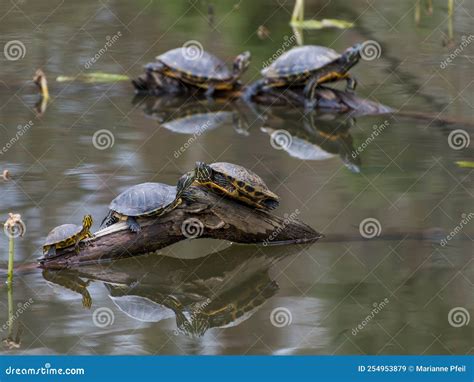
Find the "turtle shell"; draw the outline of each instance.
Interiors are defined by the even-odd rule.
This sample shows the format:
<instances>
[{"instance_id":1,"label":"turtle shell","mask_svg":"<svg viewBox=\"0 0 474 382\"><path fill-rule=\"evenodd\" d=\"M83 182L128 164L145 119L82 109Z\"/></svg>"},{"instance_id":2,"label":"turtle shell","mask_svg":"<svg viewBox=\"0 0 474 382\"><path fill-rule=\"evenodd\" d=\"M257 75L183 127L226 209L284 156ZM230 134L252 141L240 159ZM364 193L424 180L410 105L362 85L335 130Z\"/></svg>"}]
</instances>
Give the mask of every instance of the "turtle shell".
<instances>
[{"instance_id":1,"label":"turtle shell","mask_svg":"<svg viewBox=\"0 0 474 382\"><path fill-rule=\"evenodd\" d=\"M308 46L295 47L283 54L269 66L262 70L262 75L267 78L284 78L292 76L297 76L304 73L317 70L332 62L340 57L340 54L330 48L314 45L306 45Z\"/></svg>"},{"instance_id":2,"label":"turtle shell","mask_svg":"<svg viewBox=\"0 0 474 382\"><path fill-rule=\"evenodd\" d=\"M181 47L166 52L156 57L157 60L161 62L169 68L173 70L197 77L201 77L207 80L224 81L228 80L232 77L232 73L224 62L215 56L205 51L199 51L199 58L191 52L189 47Z\"/></svg>"},{"instance_id":3,"label":"turtle shell","mask_svg":"<svg viewBox=\"0 0 474 382\"><path fill-rule=\"evenodd\" d=\"M112 210L122 215L136 217L157 209L166 207L174 201L176 197L176 187L160 183L143 183L131 187L127 189L115 198L111 203L109 207Z\"/></svg>"},{"instance_id":4,"label":"turtle shell","mask_svg":"<svg viewBox=\"0 0 474 382\"><path fill-rule=\"evenodd\" d=\"M72 224L65 224L60 226L56 227L50 231L44 242L43 246L49 246L57 244L65 241L77 235L82 231L83 227L78 225Z\"/></svg>"},{"instance_id":5,"label":"turtle shell","mask_svg":"<svg viewBox=\"0 0 474 382\"><path fill-rule=\"evenodd\" d=\"M261 192L270 196L275 197L274 193L270 191L264 181L256 174L250 170L244 167L238 165L225 162L218 162L209 165L214 170L228 177L233 178L239 188L245 188L245 186L249 186L254 188Z\"/></svg>"}]
</instances>

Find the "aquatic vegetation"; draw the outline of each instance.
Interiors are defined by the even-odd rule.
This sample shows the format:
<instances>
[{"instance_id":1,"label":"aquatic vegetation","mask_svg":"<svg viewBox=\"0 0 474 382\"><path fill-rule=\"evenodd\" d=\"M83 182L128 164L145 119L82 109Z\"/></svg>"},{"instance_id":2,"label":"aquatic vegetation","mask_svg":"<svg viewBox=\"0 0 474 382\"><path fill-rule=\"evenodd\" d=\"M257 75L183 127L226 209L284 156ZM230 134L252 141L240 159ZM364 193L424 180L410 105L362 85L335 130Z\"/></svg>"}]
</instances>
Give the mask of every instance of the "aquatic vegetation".
<instances>
[{"instance_id":1,"label":"aquatic vegetation","mask_svg":"<svg viewBox=\"0 0 474 382\"><path fill-rule=\"evenodd\" d=\"M338 19L333 19L311 20L313 19L304 20L304 0L296 0L295 5L291 19L290 24L292 27L296 27L304 29L313 29L334 28L343 29L352 28L354 25L354 23L349 21Z\"/></svg>"},{"instance_id":2,"label":"aquatic vegetation","mask_svg":"<svg viewBox=\"0 0 474 382\"><path fill-rule=\"evenodd\" d=\"M128 81L129 77L125 75L116 74L100 72L92 72L90 73L80 74L76 76L67 76L63 75L56 78L56 81L61 82L69 82L76 81L88 83L105 83L121 81Z\"/></svg>"}]
</instances>

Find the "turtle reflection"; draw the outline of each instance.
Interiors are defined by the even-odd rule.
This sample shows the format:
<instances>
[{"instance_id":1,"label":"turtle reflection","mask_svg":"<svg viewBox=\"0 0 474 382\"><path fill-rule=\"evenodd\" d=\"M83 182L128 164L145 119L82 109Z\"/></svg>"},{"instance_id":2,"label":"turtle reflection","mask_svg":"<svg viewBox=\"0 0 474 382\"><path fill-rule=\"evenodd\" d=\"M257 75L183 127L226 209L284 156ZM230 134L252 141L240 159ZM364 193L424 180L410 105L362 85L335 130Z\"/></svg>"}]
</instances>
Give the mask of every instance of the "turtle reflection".
<instances>
[{"instance_id":1,"label":"turtle reflection","mask_svg":"<svg viewBox=\"0 0 474 382\"><path fill-rule=\"evenodd\" d=\"M359 173L361 164L360 156L354 154L353 139L350 133L350 128L354 126L355 119L346 114L324 113L313 113L305 114L290 112L279 115L276 110L267 116L265 126L260 129L270 135L271 145L277 149L286 151L291 156L303 160L323 160L331 158L338 154L344 164L351 172Z\"/></svg>"},{"instance_id":2,"label":"turtle reflection","mask_svg":"<svg viewBox=\"0 0 474 382\"><path fill-rule=\"evenodd\" d=\"M231 103L224 99L211 101L207 100L198 100L191 98L184 99L179 97L168 97L154 98L150 97L145 100L142 107L144 113L149 117L158 121L161 126L175 133L200 135L206 132L225 126L232 126L237 133L244 135L248 135L249 123L246 118L247 113L244 110L246 106L237 102Z\"/></svg>"},{"instance_id":3,"label":"turtle reflection","mask_svg":"<svg viewBox=\"0 0 474 382\"><path fill-rule=\"evenodd\" d=\"M135 259L120 260L110 264L96 264L86 265L76 270L60 271L49 271L45 273L48 280L78 293L87 301L87 284L82 280L102 281L107 289L110 297L117 309L135 320L155 323L175 317L176 323L175 335L183 334L195 338L200 337L213 328L227 328L236 326L251 318L279 289L269 272L272 266L281 259L300 252L304 246L300 245L283 246L270 248L258 246L238 246L232 245L224 250L196 259L180 259L164 256L141 256L138 263ZM58 273L58 277L51 276Z\"/></svg>"}]
</instances>

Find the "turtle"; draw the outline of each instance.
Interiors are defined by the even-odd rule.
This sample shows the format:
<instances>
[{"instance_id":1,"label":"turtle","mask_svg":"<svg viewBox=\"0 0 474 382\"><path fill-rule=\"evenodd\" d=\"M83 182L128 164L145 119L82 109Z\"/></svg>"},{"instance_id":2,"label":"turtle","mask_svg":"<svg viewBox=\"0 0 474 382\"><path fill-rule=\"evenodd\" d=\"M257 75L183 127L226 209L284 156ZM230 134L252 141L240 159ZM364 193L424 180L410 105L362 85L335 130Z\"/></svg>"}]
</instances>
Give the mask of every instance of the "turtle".
<instances>
[{"instance_id":1,"label":"turtle","mask_svg":"<svg viewBox=\"0 0 474 382\"><path fill-rule=\"evenodd\" d=\"M269 189L261 178L253 172L239 165L223 162L213 163L209 165L202 162L196 162L194 173L194 183L203 186L210 188L220 194L227 196L244 203L252 207L265 210L272 210L279 206L279 197Z\"/></svg>"},{"instance_id":2,"label":"turtle","mask_svg":"<svg viewBox=\"0 0 474 382\"><path fill-rule=\"evenodd\" d=\"M93 234L89 231L93 223L92 215L85 215L83 219L82 226L73 224L66 224L56 227L50 231L43 245L43 252L46 258L54 257L56 254L56 250L69 247L75 245L77 250L80 241L87 238L92 238Z\"/></svg>"},{"instance_id":3,"label":"turtle","mask_svg":"<svg viewBox=\"0 0 474 382\"><path fill-rule=\"evenodd\" d=\"M145 66L146 72L156 72L178 80L183 83L206 90L206 96L212 96L216 90L233 90L240 87L239 79L248 67L250 63L251 56L250 52L246 51L240 54L235 58L232 71L228 69L227 65L220 59L213 55L201 49L194 52L191 46L183 47L172 49L156 57L156 62L150 63Z\"/></svg>"},{"instance_id":4,"label":"turtle","mask_svg":"<svg viewBox=\"0 0 474 382\"><path fill-rule=\"evenodd\" d=\"M305 107L314 107L318 103L315 99L315 90L317 86L324 83L338 81L344 79L347 81L346 91L351 92L355 91L358 82L347 72L357 63L361 57L362 44L356 44L347 49L341 54L330 48L322 46L310 45L296 47L283 54L268 66L261 71L264 78L249 86L244 93L244 99L249 102L254 95L258 94L260 90L269 90L274 88L293 87L304 86L304 97ZM287 93L292 96L292 91Z\"/></svg>"},{"instance_id":5,"label":"turtle","mask_svg":"<svg viewBox=\"0 0 474 382\"><path fill-rule=\"evenodd\" d=\"M188 187L194 180L188 176L184 176L180 178L177 187L161 183L153 183L149 182L140 184L130 187L113 199L109 206L109 212L101 223L101 227L107 227L120 221L126 221L130 231L136 233L140 232L141 228L136 218L151 217L157 217L169 212L182 203L182 196L188 195L186 191Z\"/></svg>"}]
</instances>

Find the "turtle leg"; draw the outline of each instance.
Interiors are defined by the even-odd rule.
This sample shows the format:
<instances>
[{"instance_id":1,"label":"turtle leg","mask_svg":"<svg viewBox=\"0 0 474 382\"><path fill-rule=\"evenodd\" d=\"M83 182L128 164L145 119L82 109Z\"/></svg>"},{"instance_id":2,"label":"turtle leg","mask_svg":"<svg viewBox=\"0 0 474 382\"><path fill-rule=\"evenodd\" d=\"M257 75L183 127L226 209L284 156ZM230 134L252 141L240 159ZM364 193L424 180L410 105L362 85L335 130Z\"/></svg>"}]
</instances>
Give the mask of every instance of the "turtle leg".
<instances>
[{"instance_id":1,"label":"turtle leg","mask_svg":"<svg viewBox=\"0 0 474 382\"><path fill-rule=\"evenodd\" d=\"M216 90L214 86L210 84L205 92L205 97L208 99L212 99L214 95Z\"/></svg>"},{"instance_id":2,"label":"turtle leg","mask_svg":"<svg viewBox=\"0 0 474 382\"><path fill-rule=\"evenodd\" d=\"M252 102L254 97L259 94L267 83L266 79L261 79L248 86L244 91L242 95L242 98L245 102L250 103Z\"/></svg>"},{"instance_id":3,"label":"turtle leg","mask_svg":"<svg viewBox=\"0 0 474 382\"><path fill-rule=\"evenodd\" d=\"M346 75L346 82L347 80L346 88L346 92L353 93L354 93L357 86L357 80L353 77L349 75Z\"/></svg>"},{"instance_id":4,"label":"turtle leg","mask_svg":"<svg viewBox=\"0 0 474 382\"><path fill-rule=\"evenodd\" d=\"M130 230L131 231L135 233L139 233L141 229L140 225L137 221L135 217L130 217L130 215L127 219L127 224Z\"/></svg>"},{"instance_id":5,"label":"turtle leg","mask_svg":"<svg viewBox=\"0 0 474 382\"><path fill-rule=\"evenodd\" d=\"M316 89L318 85L319 76L314 76L309 79L304 89L304 99L305 97L304 105L306 110L312 110L317 107L318 101L316 95Z\"/></svg>"}]
</instances>

